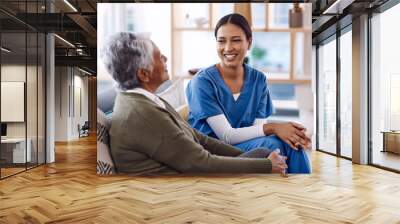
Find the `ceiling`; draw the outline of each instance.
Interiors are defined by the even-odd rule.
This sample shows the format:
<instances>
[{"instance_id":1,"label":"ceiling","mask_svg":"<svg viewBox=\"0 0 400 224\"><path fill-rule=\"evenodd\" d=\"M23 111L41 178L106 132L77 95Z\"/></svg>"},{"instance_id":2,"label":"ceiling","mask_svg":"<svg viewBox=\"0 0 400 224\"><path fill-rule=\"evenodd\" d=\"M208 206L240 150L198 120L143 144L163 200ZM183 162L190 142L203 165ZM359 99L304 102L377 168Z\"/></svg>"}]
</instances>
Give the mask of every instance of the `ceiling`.
<instances>
[{"instance_id":1,"label":"ceiling","mask_svg":"<svg viewBox=\"0 0 400 224\"><path fill-rule=\"evenodd\" d=\"M96 46L97 38L96 34L97 20L97 0L68 0L67 3L63 0L47 0L47 6L45 0L0 0L0 22L2 33L2 45L14 50L1 59L16 62L23 60L27 54L29 59L34 56L37 50L36 45L29 43L34 35L27 34L28 46L25 42L25 31L32 32L53 32L58 35L55 38L55 60L56 66L77 66L96 75ZM27 48L25 51L25 44Z\"/></svg>"},{"instance_id":2,"label":"ceiling","mask_svg":"<svg viewBox=\"0 0 400 224\"><path fill-rule=\"evenodd\" d=\"M313 45L328 37L335 33L336 33L337 29L341 29L351 24L353 18L358 16L364 13L370 12L374 12L378 8L390 0L325 0L309 0L313 5L312 27L313 39Z\"/></svg>"}]
</instances>

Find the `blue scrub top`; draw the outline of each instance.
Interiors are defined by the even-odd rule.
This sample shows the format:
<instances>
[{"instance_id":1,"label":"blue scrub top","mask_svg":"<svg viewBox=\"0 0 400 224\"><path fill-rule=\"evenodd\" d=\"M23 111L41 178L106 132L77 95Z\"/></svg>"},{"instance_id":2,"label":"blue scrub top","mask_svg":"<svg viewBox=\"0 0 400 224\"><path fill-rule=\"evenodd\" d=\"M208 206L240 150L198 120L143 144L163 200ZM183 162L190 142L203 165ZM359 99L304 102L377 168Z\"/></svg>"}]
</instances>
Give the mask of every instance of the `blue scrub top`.
<instances>
[{"instance_id":1,"label":"blue scrub top","mask_svg":"<svg viewBox=\"0 0 400 224\"><path fill-rule=\"evenodd\" d=\"M217 115L224 114L233 128L238 128L252 126L256 118L266 118L273 113L273 107L272 102L267 85L266 77L263 73L252 68L245 64L244 69L245 73L244 78L244 83L239 98L235 101L232 92L225 83L216 66L216 65L211 66L200 71L192 78L187 87L186 92L189 108L189 116L188 120L191 126L205 134L216 138L217 137L206 121L207 118Z\"/></svg>"}]
</instances>

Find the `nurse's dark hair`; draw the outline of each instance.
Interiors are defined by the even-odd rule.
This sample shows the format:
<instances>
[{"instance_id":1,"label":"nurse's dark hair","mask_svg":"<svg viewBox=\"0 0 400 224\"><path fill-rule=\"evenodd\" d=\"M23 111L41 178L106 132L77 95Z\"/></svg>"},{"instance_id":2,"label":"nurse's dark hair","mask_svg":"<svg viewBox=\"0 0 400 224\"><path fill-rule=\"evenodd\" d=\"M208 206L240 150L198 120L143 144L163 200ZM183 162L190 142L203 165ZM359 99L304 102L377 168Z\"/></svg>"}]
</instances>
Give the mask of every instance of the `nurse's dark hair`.
<instances>
[{"instance_id":1,"label":"nurse's dark hair","mask_svg":"<svg viewBox=\"0 0 400 224\"><path fill-rule=\"evenodd\" d=\"M252 37L252 33L251 28L248 22L245 17L240 14L236 13L234 13L226 15L219 20L214 30L215 38L217 38L217 33L220 27L226 24L233 24L241 28L245 34L247 40L251 39Z\"/></svg>"}]
</instances>

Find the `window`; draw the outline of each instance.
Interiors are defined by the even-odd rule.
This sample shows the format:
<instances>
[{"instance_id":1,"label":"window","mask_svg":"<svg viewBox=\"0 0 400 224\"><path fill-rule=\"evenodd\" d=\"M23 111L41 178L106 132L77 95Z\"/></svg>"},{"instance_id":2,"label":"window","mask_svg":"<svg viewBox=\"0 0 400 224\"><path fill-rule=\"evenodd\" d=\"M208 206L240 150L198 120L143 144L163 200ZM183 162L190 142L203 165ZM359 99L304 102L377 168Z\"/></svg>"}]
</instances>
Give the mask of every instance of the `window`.
<instances>
[{"instance_id":1,"label":"window","mask_svg":"<svg viewBox=\"0 0 400 224\"><path fill-rule=\"evenodd\" d=\"M219 19L226 15L234 12L234 3L225 3L223 4L213 3L211 4L212 14L212 20L211 29L215 27Z\"/></svg>"},{"instance_id":2,"label":"window","mask_svg":"<svg viewBox=\"0 0 400 224\"><path fill-rule=\"evenodd\" d=\"M341 120L340 129L341 136L340 140L341 144L340 151L341 149L341 155L350 158L352 157L352 34L351 30L347 32L340 37L340 101L340 122Z\"/></svg>"},{"instance_id":3,"label":"window","mask_svg":"<svg viewBox=\"0 0 400 224\"><path fill-rule=\"evenodd\" d=\"M309 80L311 77L311 63L309 63L308 58L310 57L312 49L311 48L311 33L297 32L295 35L295 39L294 43L295 45L293 48L295 49L294 68L293 75L295 80Z\"/></svg>"},{"instance_id":4,"label":"window","mask_svg":"<svg viewBox=\"0 0 400 224\"><path fill-rule=\"evenodd\" d=\"M319 107L318 114L319 117L318 122L318 149L332 153L336 153L336 41L335 39L325 44L320 46L318 54L319 55L318 88L319 89L318 100Z\"/></svg>"},{"instance_id":5,"label":"window","mask_svg":"<svg viewBox=\"0 0 400 224\"><path fill-rule=\"evenodd\" d=\"M269 85L270 95L273 101L275 112L271 119L282 120L288 120L295 121L299 116L299 111L298 104L296 98L296 94L295 90L296 86L293 84L279 84L277 83Z\"/></svg>"},{"instance_id":6,"label":"window","mask_svg":"<svg viewBox=\"0 0 400 224\"><path fill-rule=\"evenodd\" d=\"M215 38L213 32L201 31L188 31L186 32L181 32L176 35L177 39L173 41L178 42L178 39L180 43L175 43L181 46L180 50L180 54L185 55L187 57L182 57L179 63L182 70L178 71L177 70L177 74L186 74L189 69L207 67L214 64L218 61L218 56L215 47ZM174 62L176 65L179 61Z\"/></svg>"},{"instance_id":7,"label":"window","mask_svg":"<svg viewBox=\"0 0 400 224\"><path fill-rule=\"evenodd\" d=\"M249 63L256 68L265 72L269 80L290 83L296 82L309 83L311 75L310 63L311 47L311 31L310 27L311 19L307 22L303 22L303 28L290 29L288 24L289 18L289 11L294 5L290 3L271 4L261 3L251 3L251 21L253 32L253 43L251 48L248 53ZM222 16L234 12L234 8L244 6L243 3L236 5L232 3L217 3L179 4L172 4L172 13L173 17L172 30L173 41L172 58L173 63L172 68L172 77L187 75L190 68L197 68L210 65L218 62L218 59L215 47L214 28L217 22ZM309 13L311 16L311 4L301 4L303 11L303 18L309 18ZM206 65L205 61L210 62ZM291 57L292 53L295 57Z\"/></svg>"},{"instance_id":8,"label":"window","mask_svg":"<svg viewBox=\"0 0 400 224\"><path fill-rule=\"evenodd\" d=\"M287 4L284 3L280 4L269 4L269 26L272 28L288 28L289 24L289 9L292 8L292 4L286 3Z\"/></svg>"},{"instance_id":9,"label":"window","mask_svg":"<svg viewBox=\"0 0 400 224\"><path fill-rule=\"evenodd\" d=\"M162 53L168 58L167 65L170 70L172 64L171 59L171 4L167 3L158 4L144 3L136 3L132 4L126 3L103 3L98 5L98 44L97 65L98 100L97 102L99 107L106 113L111 112L113 108L114 98L116 94L114 89L115 85L112 77L108 75L103 63L101 56L101 51L109 36L121 31L129 32L142 33L152 39L157 45Z\"/></svg>"},{"instance_id":10,"label":"window","mask_svg":"<svg viewBox=\"0 0 400 224\"><path fill-rule=\"evenodd\" d=\"M259 69L267 74L268 79L289 79L290 53L290 33L282 32L254 32L253 45L249 52L250 64L254 67Z\"/></svg>"},{"instance_id":11,"label":"window","mask_svg":"<svg viewBox=\"0 0 400 224\"><path fill-rule=\"evenodd\" d=\"M262 29L268 26L265 24L267 23L266 12L267 4L263 3L254 3L251 5L252 15L252 26L256 29Z\"/></svg>"},{"instance_id":12,"label":"window","mask_svg":"<svg viewBox=\"0 0 400 224\"><path fill-rule=\"evenodd\" d=\"M400 155L395 153L400 153L400 120L400 66L397 55L400 50L399 37L400 39L400 33L392 27L398 27L397 23L400 19L400 5L396 5L380 14L376 14L371 20L372 30L372 56L371 93L371 115L372 155L372 163L378 165L398 170L400 170Z\"/></svg>"},{"instance_id":13,"label":"window","mask_svg":"<svg viewBox=\"0 0 400 224\"><path fill-rule=\"evenodd\" d=\"M115 33L124 31L127 32L143 33L151 38L157 45L162 53L169 59L171 58L171 25L170 4L152 4L134 3L136 4L121 3L117 4L113 3L101 3L98 8L98 24L102 24L98 26L98 48L100 52L108 37ZM101 52L98 55L98 80L112 80L106 72L101 59ZM171 66L171 62L170 59L167 63L169 69ZM153 19L158 17L158 20ZM163 23L158 22L163 20Z\"/></svg>"}]
</instances>

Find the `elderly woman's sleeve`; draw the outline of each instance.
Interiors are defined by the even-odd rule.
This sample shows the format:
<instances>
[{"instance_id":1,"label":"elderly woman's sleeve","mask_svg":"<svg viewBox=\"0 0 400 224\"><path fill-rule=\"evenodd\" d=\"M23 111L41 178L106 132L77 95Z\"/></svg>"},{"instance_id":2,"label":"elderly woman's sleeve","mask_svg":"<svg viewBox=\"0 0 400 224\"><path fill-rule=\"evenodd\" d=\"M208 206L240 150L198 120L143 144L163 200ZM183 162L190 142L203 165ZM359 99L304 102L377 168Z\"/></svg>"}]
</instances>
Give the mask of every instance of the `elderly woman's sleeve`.
<instances>
[{"instance_id":1,"label":"elderly woman's sleeve","mask_svg":"<svg viewBox=\"0 0 400 224\"><path fill-rule=\"evenodd\" d=\"M195 132L196 136L199 140L200 144L204 147L204 149L208 151L212 154L223 156L233 156L233 157L241 155L243 152L236 148L237 147L232 146L214 138L205 135L193 128L194 133Z\"/></svg>"},{"instance_id":2,"label":"elderly woman's sleeve","mask_svg":"<svg viewBox=\"0 0 400 224\"><path fill-rule=\"evenodd\" d=\"M148 132L153 134L157 140L157 145L154 145L153 149L148 156L155 160L167 165L180 172L199 173L270 173L272 166L270 160L261 158L243 158L213 155L209 151L205 150L203 146L194 140L194 136L189 134L184 130L170 117L168 113L159 113L160 116L152 116L152 119L148 120L149 128ZM217 145L220 143L207 140L205 141L211 141L205 145ZM223 146L219 144L216 148Z\"/></svg>"}]
</instances>

